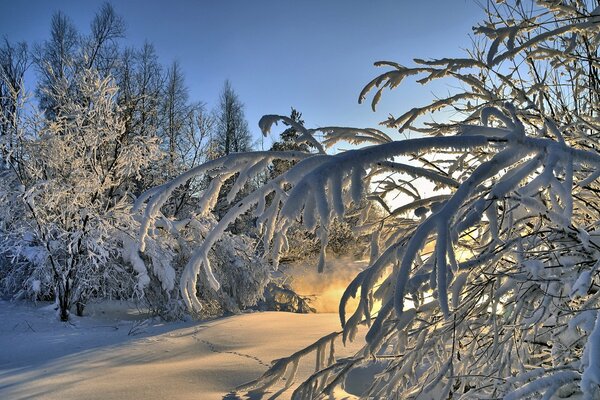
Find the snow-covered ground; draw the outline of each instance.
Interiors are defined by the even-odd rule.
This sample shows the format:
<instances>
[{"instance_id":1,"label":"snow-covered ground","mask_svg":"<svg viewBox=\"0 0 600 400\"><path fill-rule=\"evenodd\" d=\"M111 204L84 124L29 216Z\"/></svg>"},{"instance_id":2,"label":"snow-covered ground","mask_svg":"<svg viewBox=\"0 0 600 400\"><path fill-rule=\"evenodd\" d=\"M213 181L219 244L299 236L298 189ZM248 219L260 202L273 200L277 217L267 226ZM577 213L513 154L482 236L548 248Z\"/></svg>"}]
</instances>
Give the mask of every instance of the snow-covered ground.
<instances>
[{"instance_id":1,"label":"snow-covered ground","mask_svg":"<svg viewBox=\"0 0 600 400\"><path fill-rule=\"evenodd\" d=\"M73 317L71 324L57 321L53 306L0 302L0 399L146 399L237 399L230 391L237 386L261 375L273 359L286 356L339 328L338 315L333 313L313 314L295 314L270 312L245 314L204 322L188 322L166 323L145 320L141 313L121 303L104 303L89 307L87 317ZM299 372L300 377L307 376L314 366L314 357L307 357ZM359 340L349 348L337 347L339 355L350 354L361 344ZM290 398L285 393L281 398Z\"/></svg>"}]
</instances>

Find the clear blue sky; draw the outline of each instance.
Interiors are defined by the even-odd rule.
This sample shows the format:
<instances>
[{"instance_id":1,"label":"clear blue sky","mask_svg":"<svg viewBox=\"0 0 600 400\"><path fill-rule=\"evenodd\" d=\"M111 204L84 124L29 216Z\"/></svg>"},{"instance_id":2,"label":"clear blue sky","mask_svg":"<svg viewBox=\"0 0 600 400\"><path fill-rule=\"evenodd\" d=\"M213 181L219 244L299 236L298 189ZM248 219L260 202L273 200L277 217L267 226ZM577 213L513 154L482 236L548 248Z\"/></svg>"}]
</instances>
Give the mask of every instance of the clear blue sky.
<instances>
[{"instance_id":1,"label":"clear blue sky","mask_svg":"<svg viewBox=\"0 0 600 400\"><path fill-rule=\"evenodd\" d=\"M461 55L463 48L469 48L471 27L484 15L474 0L359 0L312 0L292 1L284 0L190 1L127 0L111 2L116 11L127 23L126 45L139 46L146 40L154 44L163 65L178 60L183 68L192 100L201 100L211 107L215 104L225 79L230 79L234 89L246 106L246 115L253 133L258 137L257 121L264 114L289 114L291 105L302 112L307 126L341 125L345 126L374 127L390 113L397 115L432 98L432 91L441 95L447 90L442 87L425 87L410 83L383 97L378 113L373 113L368 104L358 105L357 98L361 88L381 70L372 66L374 61L389 60L409 65L412 59ZM70 17L81 32L88 33L90 22L103 1L97 0L0 0L0 33L13 41L41 42L48 37L51 14L60 10Z\"/></svg>"}]
</instances>

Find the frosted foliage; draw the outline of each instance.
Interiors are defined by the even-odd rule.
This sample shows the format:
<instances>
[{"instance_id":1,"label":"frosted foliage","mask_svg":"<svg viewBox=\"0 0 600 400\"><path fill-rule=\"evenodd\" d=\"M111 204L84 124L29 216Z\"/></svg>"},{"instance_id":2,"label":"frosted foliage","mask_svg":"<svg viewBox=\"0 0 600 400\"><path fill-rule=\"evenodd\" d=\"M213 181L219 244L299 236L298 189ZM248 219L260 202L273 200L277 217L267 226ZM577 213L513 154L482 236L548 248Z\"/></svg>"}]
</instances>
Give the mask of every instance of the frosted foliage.
<instances>
[{"instance_id":1,"label":"frosted foliage","mask_svg":"<svg viewBox=\"0 0 600 400\"><path fill-rule=\"evenodd\" d=\"M23 137L23 150L32 161L24 165L24 173L19 176L9 168L0 171L0 214L0 259L2 263L0 271L1 294L18 298L45 299L56 298L63 319L67 319L72 306L96 298L135 299L147 304L154 313L168 319L182 317L185 311L178 288L183 268L194 248L216 224L210 213L201 217L191 215L180 221L173 221L161 215L145 237L143 254L139 250L139 240L130 233L139 231L138 215L132 213L133 197L142 169L159 158L157 138L126 133L124 122L114 101L115 87L110 79L102 79L93 71L83 71L76 81L76 88L58 85L54 93L61 108L56 120L35 116L29 122L33 135ZM225 312L236 312L254 305L261 298L270 273L269 264L255 256L256 242L245 236L235 236L225 233L208 256L225 291L219 293L201 284L196 288L201 302L207 305L204 314L217 315ZM217 187L224 182L216 179L213 186Z\"/></svg>"},{"instance_id":2,"label":"frosted foliage","mask_svg":"<svg viewBox=\"0 0 600 400\"><path fill-rule=\"evenodd\" d=\"M373 363L380 367L367 391L359 394L366 398L567 398L597 399L599 395L599 312L600 200L597 193L600 164L597 139L599 90L594 50L600 43L600 30L593 6L582 1L542 2L500 1L489 5L488 19L475 29L481 40L466 57L415 61L417 67L406 67L393 62L375 63L390 69L366 85L359 98L361 102L374 90L373 109L385 88L392 89L414 75L424 84L439 78L452 82L453 94L384 121L388 127L420 132L422 137L395 141L378 130L324 127L325 144L314 146L316 130L294 125L302 141L311 143L317 152L259 152L235 154L209 162L142 196L137 206L145 209L141 232L142 243L159 217L159 210L175 189L194 176L231 177L243 179L277 159L298 161L292 168L261 186L232 206L194 251L181 277L180 292L189 309L202 307L194 291L199 280L217 290L221 284L208 253L236 219L253 211L263 240L264 255L275 267L288 246L286 233L299 224L321 238L321 267L325 258L330 224L366 199L386 213L376 224L364 217L356 226L357 231L372 233L370 265L350 283L340 303L341 331L332 333L312 345L274 363L262 377L238 389L242 392L276 391L296 384L293 399L325 398L344 387L349 372ZM361 326L366 330L364 348L353 357L336 359L334 343L355 339ZM317 359L315 373L301 384L293 383L299 360L313 353ZM337 153L326 153L327 141L337 139L363 146ZM423 116L450 109L454 119L443 123L423 122ZM288 117L268 115L259 124L266 133L279 121L291 124ZM207 213L213 205L214 192L207 191L198 197ZM434 183L434 193L424 193L415 182L416 177ZM352 296L359 299L356 308L347 314L345 305ZM398 194L404 203L395 208L385 199Z\"/></svg>"},{"instance_id":3,"label":"frosted foliage","mask_svg":"<svg viewBox=\"0 0 600 400\"><path fill-rule=\"evenodd\" d=\"M226 234L215 246L211 261L216 266L216 275L221 285L220 297L224 300L227 311L237 311L254 305L263 298L264 289L270 278L270 268L268 264L256 256L252 241L244 236L235 236Z\"/></svg>"},{"instance_id":4,"label":"frosted foliage","mask_svg":"<svg viewBox=\"0 0 600 400\"><path fill-rule=\"evenodd\" d=\"M141 170L155 158L157 143L153 138L125 135L125 122L120 116L114 97L117 90L111 78L102 78L92 70L82 70L70 81L58 81L48 92L59 105L54 120L34 114L24 116L23 129L20 139L20 163L2 172L3 183L0 195L3 225L6 233L0 245L0 251L11 263L7 277L3 277L3 285L20 285L24 295L28 292L35 298L44 298L52 293L56 298L62 319L67 319L72 304L79 303L80 310L87 300L94 297L126 297L131 294L134 278L121 264L122 232L136 230L136 225L130 214L132 202L128 193ZM6 291L20 295L15 286Z\"/></svg>"},{"instance_id":5,"label":"frosted foliage","mask_svg":"<svg viewBox=\"0 0 600 400\"><path fill-rule=\"evenodd\" d=\"M216 222L210 213L205 216L192 216L176 221L162 216L155 221L153 232L145 236L145 247L143 255L138 250L139 242L132 240L130 254L136 255L128 261L139 271L138 280L142 291L157 312L167 318L178 317L185 311L180 305L181 296L176 286L185 270L183 266L189 261L194 249L214 227ZM221 291L215 291L204 281L198 282L194 292L197 296L197 302L203 306L196 310L201 315L218 315L224 312L237 312L255 305L262 297L270 276L270 266L256 255L254 241L243 235L234 235L226 232L208 253L215 277L221 284ZM153 286L151 280L147 278L149 271L157 280L158 288L147 289L148 285Z\"/></svg>"}]
</instances>

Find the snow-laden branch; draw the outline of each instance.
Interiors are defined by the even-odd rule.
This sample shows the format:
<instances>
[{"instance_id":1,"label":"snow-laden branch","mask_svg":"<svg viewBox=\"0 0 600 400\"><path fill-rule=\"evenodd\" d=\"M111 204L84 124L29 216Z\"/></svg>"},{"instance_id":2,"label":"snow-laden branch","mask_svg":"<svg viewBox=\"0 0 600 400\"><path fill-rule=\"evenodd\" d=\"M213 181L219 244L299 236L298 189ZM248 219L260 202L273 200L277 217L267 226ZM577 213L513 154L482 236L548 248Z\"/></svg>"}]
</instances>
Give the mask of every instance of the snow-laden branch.
<instances>
[{"instance_id":1,"label":"snow-laden branch","mask_svg":"<svg viewBox=\"0 0 600 400\"><path fill-rule=\"evenodd\" d=\"M318 154L305 154L293 168L254 190L232 206L198 246L184 273L180 288L187 305L194 310L199 306L195 296L202 270L216 289L207 254L223 233L241 214L254 210L263 240L264 254L275 265L288 246L287 233L296 224L316 232L322 244L319 269L323 268L330 221L346 216L350 208L372 198L389 212L363 230L371 234L369 266L357 275L344 292L339 308L343 342L355 339L360 325L367 324L366 345L354 358L323 363L325 346L311 347L318 359L315 373L294 392L295 399L328 395L345 381L346 373L367 360L380 368L365 396L411 398L424 393L460 398L520 398L526 396L566 396L579 392L592 399L599 391L597 353L599 293L598 274L600 204L596 179L600 176L600 157L597 150L597 77L592 73L599 41L597 18L580 2L541 2L532 10L504 2L493 8L488 22L477 31L488 37L487 50L475 48L470 58L417 59L413 68L388 61L375 64L390 68L367 84L358 97L361 103L372 90L374 109L385 88L393 89L411 75L423 84L447 77L460 85L441 99L390 118L388 124L437 136L395 141L379 130L343 128L308 129L286 117L266 116L260 122L264 133L278 120L299 131L299 140L317 149ZM225 179L233 179L231 201L248 179L273 162L263 154L255 158L233 160L201 170L200 175L210 172L211 184L201 197L202 211L210 211ZM290 387L304 351L277 363L250 387L268 391L285 378L284 390ZM420 117L443 109L452 110L457 120L417 126ZM147 208L153 216L164 202L168 185L150 194ZM326 154L325 149L340 141L372 145L336 154ZM414 178L432 181L443 193L423 194ZM401 193L411 198L393 209L384 196ZM411 155L423 165L406 165L394 157ZM369 179L381 177L378 190L373 192ZM347 311L350 297L359 297L355 309ZM318 133L323 134L324 142L317 144ZM508 15L495 14L503 6Z\"/></svg>"},{"instance_id":2,"label":"snow-laden branch","mask_svg":"<svg viewBox=\"0 0 600 400\"><path fill-rule=\"evenodd\" d=\"M331 218L332 211L341 217L344 213L344 191L347 186L353 201L358 204L364 194L362 179L365 170L383 160L424 150L437 149L467 150L473 148L486 146L495 139L479 136L462 136L458 137L423 138L387 143L333 155L320 154L314 155L298 152L264 152L233 154L197 167L158 188L152 189L140 196L135 206L138 210L143 203L147 203L140 231L140 249L144 251L144 244L151 225L158 213L175 189L191 179L212 171L213 179L211 185L200 198L201 211L207 211L214 206L219 191L226 178L239 174L232 188L239 187L238 181L247 179L249 172L258 173L258 166L264 167L274 159L302 160L288 171L249 194L229 210L194 252L184 270L181 280L181 292L186 303L193 311L201 308L195 290L200 270L204 271L212 288L218 290L219 284L212 271L207 253L229 226L240 216L255 207L263 218L259 218L259 224L265 227L264 236L265 248L272 248L272 257L275 264L287 240L285 235L290 226L302 215L305 224L311 230L319 221L322 241L326 243L326 234ZM265 198L275 192L275 197L269 209L264 210ZM326 246L322 246L320 265L324 264ZM283 191L286 184L292 187L287 193Z\"/></svg>"}]
</instances>

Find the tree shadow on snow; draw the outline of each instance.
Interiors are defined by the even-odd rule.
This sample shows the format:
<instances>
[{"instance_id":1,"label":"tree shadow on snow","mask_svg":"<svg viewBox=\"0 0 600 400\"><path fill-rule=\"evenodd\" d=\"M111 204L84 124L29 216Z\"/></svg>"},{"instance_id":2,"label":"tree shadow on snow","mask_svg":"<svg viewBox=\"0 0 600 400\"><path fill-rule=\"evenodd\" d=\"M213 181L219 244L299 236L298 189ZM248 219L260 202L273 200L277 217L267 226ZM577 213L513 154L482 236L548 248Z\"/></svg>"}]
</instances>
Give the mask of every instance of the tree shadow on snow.
<instances>
[{"instance_id":1,"label":"tree shadow on snow","mask_svg":"<svg viewBox=\"0 0 600 400\"><path fill-rule=\"evenodd\" d=\"M261 391L257 391L251 392L246 395L242 396L237 393L232 391L224 396L221 400L261 400L267 394ZM281 393L281 391L276 393L267 399L268 400L276 399Z\"/></svg>"}]
</instances>

